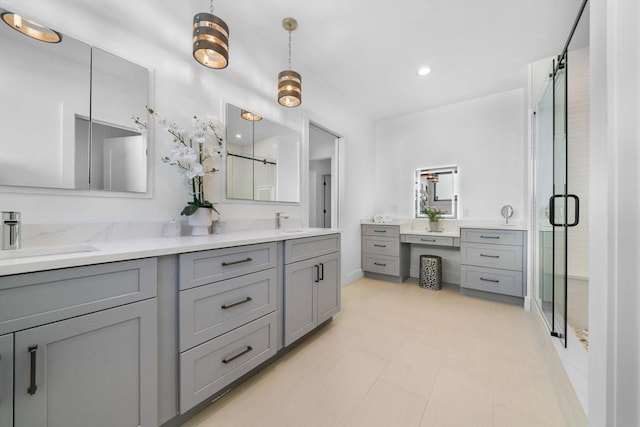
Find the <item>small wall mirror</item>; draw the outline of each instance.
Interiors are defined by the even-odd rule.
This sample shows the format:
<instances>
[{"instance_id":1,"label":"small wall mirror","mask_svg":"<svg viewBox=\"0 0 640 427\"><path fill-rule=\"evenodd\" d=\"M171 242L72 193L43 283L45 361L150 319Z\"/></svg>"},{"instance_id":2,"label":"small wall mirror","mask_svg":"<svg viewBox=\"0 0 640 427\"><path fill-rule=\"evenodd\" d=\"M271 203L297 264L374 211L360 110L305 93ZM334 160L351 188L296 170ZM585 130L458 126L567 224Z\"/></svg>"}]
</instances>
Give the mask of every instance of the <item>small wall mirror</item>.
<instances>
[{"instance_id":1,"label":"small wall mirror","mask_svg":"<svg viewBox=\"0 0 640 427\"><path fill-rule=\"evenodd\" d=\"M458 212L458 166L447 166L449 167L429 168L425 168L417 169L415 175L415 218L426 218L427 216L423 211L428 208L434 208L445 212L443 218L457 218Z\"/></svg>"},{"instance_id":2,"label":"small wall mirror","mask_svg":"<svg viewBox=\"0 0 640 427\"><path fill-rule=\"evenodd\" d=\"M226 194L228 199L236 199L260 201L299 202L300 198L300 150L301 136L299 132L261 117L255 112L249 112L233 105L227 103L226 114Z\"/></svg>"},{"instance_id":3,"label":"small wall mirror","mask_svg":"<svg viewBox=\"0 0 640 427\"><path fill-rule=\"evenodd\" d=\"M0 57L0 140L0 185L78 190L103 190L123 192L146 192L149 165L146 136L135 129L130 116L146 117L145 107L148 103L149 73L147 69L63 34L60 43L46 43L26 36L2 23L0 27L0 43L3 47L3 53Z\"/></svg>"}]
</instances>

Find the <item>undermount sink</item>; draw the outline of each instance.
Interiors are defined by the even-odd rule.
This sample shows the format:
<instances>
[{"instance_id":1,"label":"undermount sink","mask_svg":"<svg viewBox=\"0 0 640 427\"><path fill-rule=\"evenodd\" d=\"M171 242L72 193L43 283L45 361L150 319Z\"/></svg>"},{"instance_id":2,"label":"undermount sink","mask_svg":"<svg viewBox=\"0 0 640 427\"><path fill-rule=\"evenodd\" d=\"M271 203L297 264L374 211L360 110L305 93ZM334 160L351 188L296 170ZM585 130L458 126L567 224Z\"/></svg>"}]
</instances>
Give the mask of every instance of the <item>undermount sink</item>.
<instances>
[{"instance_id":1,"label":"undermount sink","mask_svg":"<svg viewBox=\"0 0 640 427\"><path fill-rule=\"evenodd\" d=\"M77 245L75 246L56 246L36 248L30 248L0 251L0 260L5 259L12 259L36 257L80 253L97 251L98 249L89 245Z\"/></svg>"}]
</instances>

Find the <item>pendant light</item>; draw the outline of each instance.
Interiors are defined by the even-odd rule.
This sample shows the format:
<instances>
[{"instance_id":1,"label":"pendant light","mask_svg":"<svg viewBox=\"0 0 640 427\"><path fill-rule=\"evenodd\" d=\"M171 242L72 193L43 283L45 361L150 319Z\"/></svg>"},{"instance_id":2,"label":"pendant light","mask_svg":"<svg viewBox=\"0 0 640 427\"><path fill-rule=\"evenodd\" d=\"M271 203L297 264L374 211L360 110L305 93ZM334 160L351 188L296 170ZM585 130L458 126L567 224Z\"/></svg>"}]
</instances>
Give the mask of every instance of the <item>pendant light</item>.
<instances>
[{"instance_id":1,"label":"pendant light","mask_svg":"<svg viewBox=\"0 0 640 427\"><path fill-rule=\"evenodd\" d=\"M247 110L241 109L241 118L248 121L258 121L263 120L261 116L255 113L253 113Z\"/></svg>"},{"instance_id":2,"label":"pendant light","mask_svg":"<svg viewBox=\"0 0 640 427\"><path fill-rule=\"evenodd\" d=\"M213 14L213 0L210 1L210 13L203 12L195 15L193 21L193 55L196 61L207 67L215 69L222 69L227 67L229 55L229 29L227 25L224 21Z\"/></svg>"},{"instance_id":3,"label":"pendant light","mask_svg":"<svg viewBox=\"0 0 640 427\"><path fill-rule=\"evenodd\" d=\"M297 22L294 18L288 17L282 20L282 27L289 32L288 54L288 70L282 71L278 74L278 103L286 107L298 107L301 103L301 75L291 69L291 32L297 28Z\"/></svg>"},{"instance_id":4,"label":"pendant light","mask_svg":"<svg viewBox=\"0 0 640 427\"><path fill-rule=\"evenodd\" d=\"M61 34L45 26L15 13L4 11L1 15L3 22L15 30L27 36L43 42L52 43L59 43L62 39Z\"/></svg>"}]
</instances>

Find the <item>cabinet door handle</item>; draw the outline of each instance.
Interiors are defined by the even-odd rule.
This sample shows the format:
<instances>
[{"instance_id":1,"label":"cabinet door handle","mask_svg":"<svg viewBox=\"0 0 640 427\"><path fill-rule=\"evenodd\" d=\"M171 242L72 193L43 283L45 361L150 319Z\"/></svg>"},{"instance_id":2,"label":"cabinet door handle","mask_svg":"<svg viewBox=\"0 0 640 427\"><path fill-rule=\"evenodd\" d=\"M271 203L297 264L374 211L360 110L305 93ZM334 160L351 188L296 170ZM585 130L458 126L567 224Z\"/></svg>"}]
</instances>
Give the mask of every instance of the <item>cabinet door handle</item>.
<instances>
[{"instance_id":1,"label":"cabinet door handle","mask_svg":"<svg viewBox=\"0 0 640 427\"><path fill-rule=\"evenodd\" d=\"M500 239L500 236L488 236L482 235L479 237L486 239Z\"/></svg>"},{"instance_id":2,"label":"cabinet door handle","mask_svg":"<svg viewBox=\"0 0 640 427\"><path fill-rule=\"evenodd\" d=\"M227 304L223 304L221 307L221 309L227 309L246 303L252 301L252 299L251 297L247 297L243 300L241 300L233 303Z\"/></svg>"},{"instance_id":3,"label":"cabinet door handle","mask_svg":"<svg viewBox=\"0 0 640 427\"><path fill-rule=\"evenodd\" d=\"M324 280L324 264L322 263L318 264L320 265L321 273L320 271L320 276L319 280Z\"/></svg>"},{"instance_id":4,"label":"cabinet door handle","mask_svg":"<svg viewBox=\"0 0 640 427\"><path fill-rule=\"evenodd\" d=\"M499 283L499 280L489 279L487 279L480 277L480 280L483 281L497 283Z\"/></svg>"},{"instance_id":5,"label":"cabinet door handle","mask_svg":"<svg viewBox=\"0 0 640 427\"><path fill-rule=\"evenodd\" d=\"M30 385L27 391L30 395L34 395L37 389L36 378L36 358L38 346L36 345L28 346L28 350L30 354Z\"/></svg>"},{"instance_id":6,"label":"cabinet door handle","mask_svg":"<svg viewBox=\"0 0 640 427\"><path fill-rule=\"evenodd\" d=\"M386 267L386 264L382 263L380 263L374 262L374 265Z\"/></svg>"},{"instance_id":7,"label":"cabinet door handle","mask_svg":"<svg viewBox=\"0 0 640 427\"><path fill-rule=\"evenodd\" d=\"M385 233L388 231L386 230L380 230L374 229L374 232L379 233Z\"/></svg>"},{"instance_id":8,"label":"cabinet door handle","mask_svg":"<svg viewBox=\"0 0 640 427\"><path fill-rule=\"evenodd\" d=\"M386 245L374 244L374 247L380 247L385 248L388 246Z\"/></svg>"},{"instance_id":9,"label":"cabinet door handle","mask_svg":"<svg viewBox=\"0 0 640 427\"><path fill-rule=\"evenodd\" d=\"M230 266L234 265L248 262L252 261L252 258L248 257L246 259L234 261L226 262L222 262L221 265L224 266Z\"/></svg>"},{"instance_id":10,"label":"cabinet door handle","mask_svg":"<svg viewBox=\"0 0 640 427\"><path fill-rule=\"evenodd\" d=\"M490 255L482 254L481 252L480 256L483 257L496 258L496 259L500 257L497 255Z\"/></svg>"},{"instance_id":11,"label":"cabinet door handle","mask_svg":"<svg viewBox=\"0 0 640 427\"><path fill-rule=\"evenodd\" d=\"M315 283L318 283L320 280L320 269L319 265L314 265L316 272L316 278L314 280Z\"/></svg>"},{"instance_id":12,"label":"cabinet door handle","mask_svg":"<svg viewBox=\"0 0 640 427\"><path fill-rule=\"evenodd\" d=\"M234 355L230 357L226 358L222 360L222 363L227 364L240 357L248 353L254 349L250 346L247 346L246 348Z\"/></svg>"},{"instance_id":13,"label":"cabinet door handle","mask_svg":"<svg viewBox=\"0 0 640 427\"><path fill-rule=\"evenodd\" d=\"M421 241L426 242L436 242L436 239L429 239L421 238Z\"/></svg>"}]
</instances>

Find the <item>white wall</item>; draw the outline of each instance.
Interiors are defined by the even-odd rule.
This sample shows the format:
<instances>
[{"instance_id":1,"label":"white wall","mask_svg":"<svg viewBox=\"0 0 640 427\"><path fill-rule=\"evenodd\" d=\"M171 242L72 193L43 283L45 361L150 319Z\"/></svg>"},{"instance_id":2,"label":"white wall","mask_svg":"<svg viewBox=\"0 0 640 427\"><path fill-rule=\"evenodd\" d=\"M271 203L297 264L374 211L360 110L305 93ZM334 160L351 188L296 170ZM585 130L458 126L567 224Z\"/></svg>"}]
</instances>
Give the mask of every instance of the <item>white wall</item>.
<instances>
[{"instance_id":1,"label":"white wall","mask_svg":"<svg viewBox=\"0 0 640 427\"><path fill-rule=\"evenodd\" d=\"M628 1L591 1L590 6L590 92L591 96L590 127L590 186L591 199L589 207L592 226L589 231L589 323L590 337L589 360L589 426L623 427L640 425L640 407L637 402L640 391L640 265L640 175L638 167L640 160L640 83L638 79L640 72L640 3Z\"/></svg>"},{"instance_id":2,"label":"white wall","mask_svg":"<svg viewBox=\"0 0 640 427\"><path fill-rule=\"evenodd\" d=\"M321 79L310 70L300 70L304 75L303 104L301 108L289 109L279 106L275 100L275 77L282 64L278 55L254 55L250 44L242 45L242 39L232 37L229 68L222 70L211 70L195 62L191 53L191 21L194 14L206 9L207 5L179 1L158 3L151 0L110 2L108 7L102 2L90 2L33 0L28 2L18 1L4 1L3 7L33 17L55 29L154 70L155 89L152 105L168 117L189 128L192 114L222 116L224 101L249 108L272 120L302 131L305 116L344 135L343 160L349 164L341 178L343 187L342 222L342 278L343 284L360 276L360 237L359 220L372 211L373 191L369 188L374 174L364 166L373 164L374 154L371 148L374 130L373 121L348 106L335 88L326 87ZM169 135L161 129L154 129L154 190L152 198L80 197L73 193L24 194L0 193L0 209L21 211L24 224L163 220L176 216L187 200L187 189L171 167L160 162L160 157L168 152ZM306 198L302 196L303 203L282 204L230 201L219 204L218 209L226 219L272 218L278 210L304 219ZM224 191L223 174L218 174L206 183L207 198L213 202L220 201ZM308 188L308 173L304 173L300 188ZM215 10L223 16L223 7L235 7L233 2ZM299 49L297 55L313 54ZM175 22L184 22L183 28Z\"/></svg>"},{"instance_id":3,"label":"white wall","mask_svg":"<svg viewBox=\"0 0 640 427\"><path fill-rule=\"evenodd\" d=\"M513 221L522 221L528 219L525 185L527 170L525 162L525 112L524 88L381 121L376 124L376 161L375 166L376 212L391 212L402 218L414 217L414 175L417 168L459 165L459 200L460 218L479 220L502 220L499 209L506 204L512 205L515 211Z\"/></svg>"}]
</instances>

